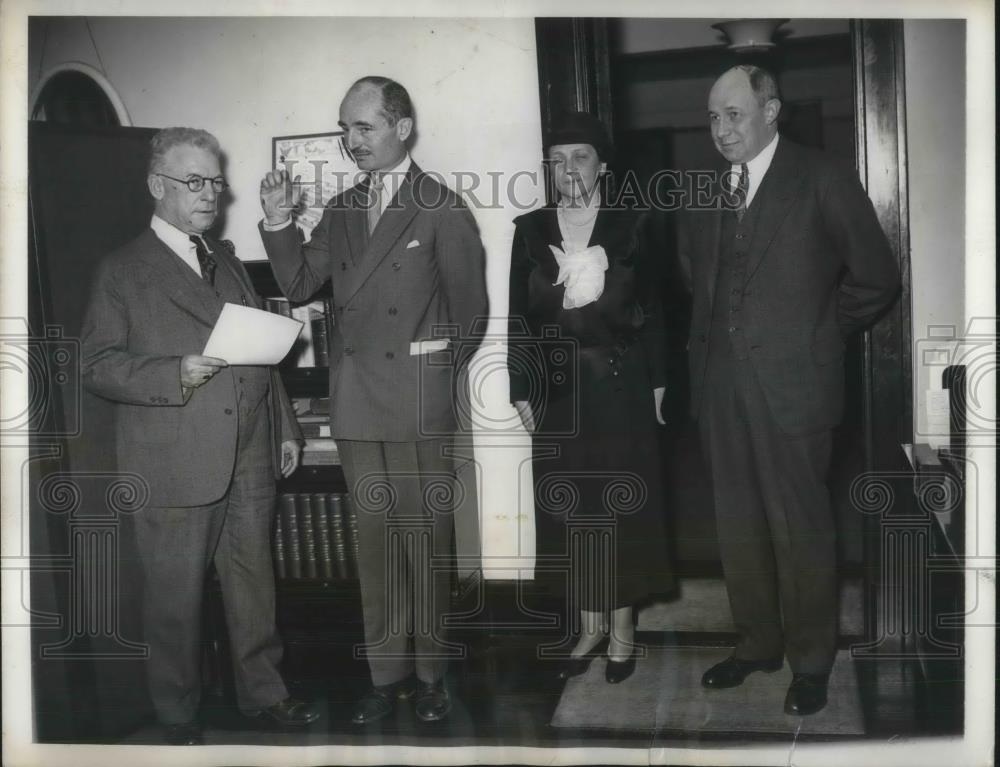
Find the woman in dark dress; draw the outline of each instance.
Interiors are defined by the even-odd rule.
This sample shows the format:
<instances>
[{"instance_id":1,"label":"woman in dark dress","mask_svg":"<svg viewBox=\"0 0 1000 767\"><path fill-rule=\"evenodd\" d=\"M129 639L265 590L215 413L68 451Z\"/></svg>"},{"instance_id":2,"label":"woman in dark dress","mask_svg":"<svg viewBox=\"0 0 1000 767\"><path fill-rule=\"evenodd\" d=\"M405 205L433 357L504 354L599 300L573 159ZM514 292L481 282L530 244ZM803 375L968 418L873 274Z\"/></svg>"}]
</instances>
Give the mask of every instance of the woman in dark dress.
<instances>
[{"instance_id":1,"label":"woman in dark dress","mask_svg":"<svg viewBox=\"0 0 1000 767\"><path fill-rule=\"evenodd\" d=\"M613 683L622 681L635 670L633 606L654 591L666 591L672 583L666 561L663 498L657 427L665 384L663 330L656 262L662 255L651 248L651 223L646 213L605 204L601 187L611 149L603 124L588 113L571 113L546 137L547 161L559 201L517 218L510 276L510 332L508 368L511 381L511 399L533 441L538 564L570 562L570 611L580 610L580 635L558 675L563 679L585 672L608 635L606 680Z\"/></svg>"}]
</instances>

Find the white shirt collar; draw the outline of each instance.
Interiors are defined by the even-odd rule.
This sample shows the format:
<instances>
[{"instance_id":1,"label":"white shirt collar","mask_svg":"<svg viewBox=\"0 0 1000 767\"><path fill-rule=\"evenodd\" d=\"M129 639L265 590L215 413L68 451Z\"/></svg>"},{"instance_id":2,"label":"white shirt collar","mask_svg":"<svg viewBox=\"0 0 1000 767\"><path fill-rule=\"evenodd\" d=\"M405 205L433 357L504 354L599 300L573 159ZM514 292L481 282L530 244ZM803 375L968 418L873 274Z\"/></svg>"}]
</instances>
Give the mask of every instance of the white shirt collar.
<instances>
[{"instance_id":1,"label":"white shirt collar","mask_svg":"<svg viewBox=\"0 0 1000 767\"><path fill-rule=\"evenodd\" d=\"M400 187L405 180L412 164L411 156L407 152L402 161L396 166L391 169L377 172L382 182L384 191L381 197L381 211L384 212L390 203L395 197Z\"/></svg>"},{"instance_id":2,"label":"white shirt collar","mask_svg":"<svg viewBox=\"0 0 1000 767\"><path fill-rule=\"evenodd\" d=\"M157 215L153 213L150 226L158 238L200 276L201 272L196 253L195 244L190 240L188 235ZM207 250L211 252L207 242L202 238Z\"/></svg>"},{"instance_id":3,"label":"white shirt collar","mask_svg":"<svg viewBox=\"0 0 1000 767\"><path fill-rule=\"evenodd\" d=\"M773 159L778 143L779 134L777 132L770 142L752 159L746 163L748 170L748 179L747 206L750 205ZM740 164L733 164L732 169L734 174L733 178L738 180L741 169Z\"/></svg>"}]
</instances>

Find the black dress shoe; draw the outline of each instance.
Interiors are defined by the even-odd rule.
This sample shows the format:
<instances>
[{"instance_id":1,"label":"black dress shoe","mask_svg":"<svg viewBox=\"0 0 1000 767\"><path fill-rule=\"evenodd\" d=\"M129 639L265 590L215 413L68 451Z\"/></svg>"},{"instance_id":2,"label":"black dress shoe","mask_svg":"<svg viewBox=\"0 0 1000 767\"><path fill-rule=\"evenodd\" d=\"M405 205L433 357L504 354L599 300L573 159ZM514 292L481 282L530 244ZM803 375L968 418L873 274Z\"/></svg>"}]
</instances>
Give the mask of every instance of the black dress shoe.
<instances>
[{"instance_id":1,"label":"black dress shoe","mask_svg":"<svg viewBox=\"0 0 1000 767\"><path fill-rule=\"evenodd\" d=\"M375 686L363 696L356 706L352 718L352 722L359 725L368 724L380 720L393 711L398 701L407 699L412 696L415 690L415 684L412 676L393 684L382 686Z\"/></svg>"},{"instance_id":2,"label":"black dress shoe","mask_svg":"<svg viewBox=\"0 0 1000 767\"><path fill-rule=\"evenodd\" d=\"M608 683L615 684L619 683L631 676L635 669L636 665L636 654L634 649L627 660L623 661L614 661L609 657L607 661L605 672L605 678Z\"/></svg>"},{"instance_id":3,"label":"black dress shoe","mask_svg":"<svg viewBox=\"0 0 1000 767\"><path fill-rule=\"evenodd\" d=\"M166 725L164 732L164 742L170 745L201 745L203 741L200 726L194 721L182 723Z\"/></svg>"},{"instance_id":4,"label":"black dress shoe","mask_svg":"<svg viewBox=\"0 0 1000 767\"><path fill-rule=\"evenodd\" d=\"M565 658L557 674L557 678L561 681L565 681L571 678L582 674L586 672L594 659L603 652L609 640L606 636L596 644L592 649L582 656Z\"/></svg>"},{"instance_id":5,"label":"black dress shoe","mask_svg":"<svg viewBox=\"0 0 1000 767\"><path fill-rule=\"evenodd\" d=\"M742 660L732 656L707 670L702 677L702 685L707 688L720 689L731 688L741 685L749 674L756 671L774 672L780 670L783 666L783 657L761 660Z\"/></svg>"},{"instance_id":6,"label":"black dress shoe","mask_svg":"<svg viewBox=\"0 0 1000 767\"><path fill-rule=\"evenodd\" d=\"M451 710L451 700L449 694L442 681L440 680L434 683L421 683L415 702L415 710L418 717L425 722L433 722L443 720Z\"/></svg>"},{"instance_id":7,"label":"black dress shoe","mask_svg":"<svg viewBox=\"0 0 1000 767\"><path fill-rule=\"evenodd\" d=\"M795 673L785 699L784 710L786 714L801 716L813 714L824 708L827 703L827 694L829 674L817 674Z\"/></svg>"},{"instance_id":8,"label":"black dress shoe","mask_svg":"<svg viewBox=\"0 0 1000 767\"><path fill-rule=\"evenodd\" d=\"M286 698L260 711L255 715L258 720L269 725L277 725L283 727L303 727L316 721L319 717L319 713L313 705L292 697Z\"/></svg>"}]
</instances>

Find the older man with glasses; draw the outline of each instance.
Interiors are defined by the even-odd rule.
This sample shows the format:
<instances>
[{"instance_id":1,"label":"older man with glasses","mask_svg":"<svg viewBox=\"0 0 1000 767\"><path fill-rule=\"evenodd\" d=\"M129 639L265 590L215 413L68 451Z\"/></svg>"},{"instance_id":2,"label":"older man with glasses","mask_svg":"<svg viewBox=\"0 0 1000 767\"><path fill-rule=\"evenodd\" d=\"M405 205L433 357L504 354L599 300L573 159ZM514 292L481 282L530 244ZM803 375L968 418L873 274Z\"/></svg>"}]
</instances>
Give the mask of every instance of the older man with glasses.
<instances>
[{"instance_id":1,"label":"older man with glasses","mask_svg":"<svg viewBox=\"0 0 1000 767\"><path fill-rule=\"evenodd\" d=\"M198 713L201 686L199 634L204 578L213 563L221 585L240 711L269 725L303 726L318 718L313 707L291 697L278 670L283 648L275 627L275 591L270 548L270 530L275 498L275 479L295 471L302 438L279 377L266 366L228 366L225 360L200 355L225 302L259 306L252 285L231 244L209 236L227 185L221 173L219 143L209 132L188 128L168 128L154 135L147 184L155 205L150 227L103 262L94 281L82 337L84 385L116 405L116 442L119 470L143 477L149 488L149 503L134 515L137 552L144 578L143 623L148 650L147 675L153 706L169 744L190 745L201 743Z\"/></svg>"}]
</instances>

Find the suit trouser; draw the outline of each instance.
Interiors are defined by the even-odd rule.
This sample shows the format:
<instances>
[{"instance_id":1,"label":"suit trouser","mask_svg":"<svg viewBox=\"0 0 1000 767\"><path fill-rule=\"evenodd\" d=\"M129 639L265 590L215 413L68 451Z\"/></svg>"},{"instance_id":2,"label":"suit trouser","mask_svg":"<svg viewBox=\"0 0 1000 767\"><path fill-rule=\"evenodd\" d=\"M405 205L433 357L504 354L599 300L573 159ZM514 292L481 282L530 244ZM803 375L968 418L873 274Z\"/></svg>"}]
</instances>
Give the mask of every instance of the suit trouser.
<instances>
[{"instance_id":1,"label":"suit trouser","mask_svg":"<svg viewBox=\"0 0 1000 767\"><path fill-rule=\"evenodd\" d=\"M368 660L374 685L389 685L415 673L422 682L435 682L444 675L450 651L445 643L443 617L450 607L451 545L455 493L458 492L454 458L443 454L452 441L448 438L408 442L336 441L358 523L360 584L365 635L364 654Z\"/></svg>"},{"instance_id":2,"label":"suit trouser","mask_svg":"<svg viewBox=\"0 0 1000 767\"><path fill-rule=\"evenodd\" d=\"M241 413L239 440L233 477L227 494L219 501L202 506L178 508L146 507L135 516L135 532L144 581L143 627L150 654L146 674L157 719L166 724L188 722L197 715L201 690L201 623L204 581L209 566L213 561L219 576L231 649L238 706L248 714L286 698L287 690L278 670L283 648L275 625L275 590L270 544L275 495L266 397L253 413Z\"/></svg>"},{"instance_id":3,"label":"suit trouser","mask_svg":"<svg viewBox=\"0 0 1000 767\"><path fill-rule=\"evenodd\" d=\"M786 436L775 423L750 361L723 355L709 361L699 422L701 437L711 474L721 556L734 623L740 637L734 656L743 659L764 659L786 655L794 673L827 673L831 668L836 650L837 605L835 531L826 479L830 461L832 436L829 430L798 437Z\"/></svg>"}]
</instances>

